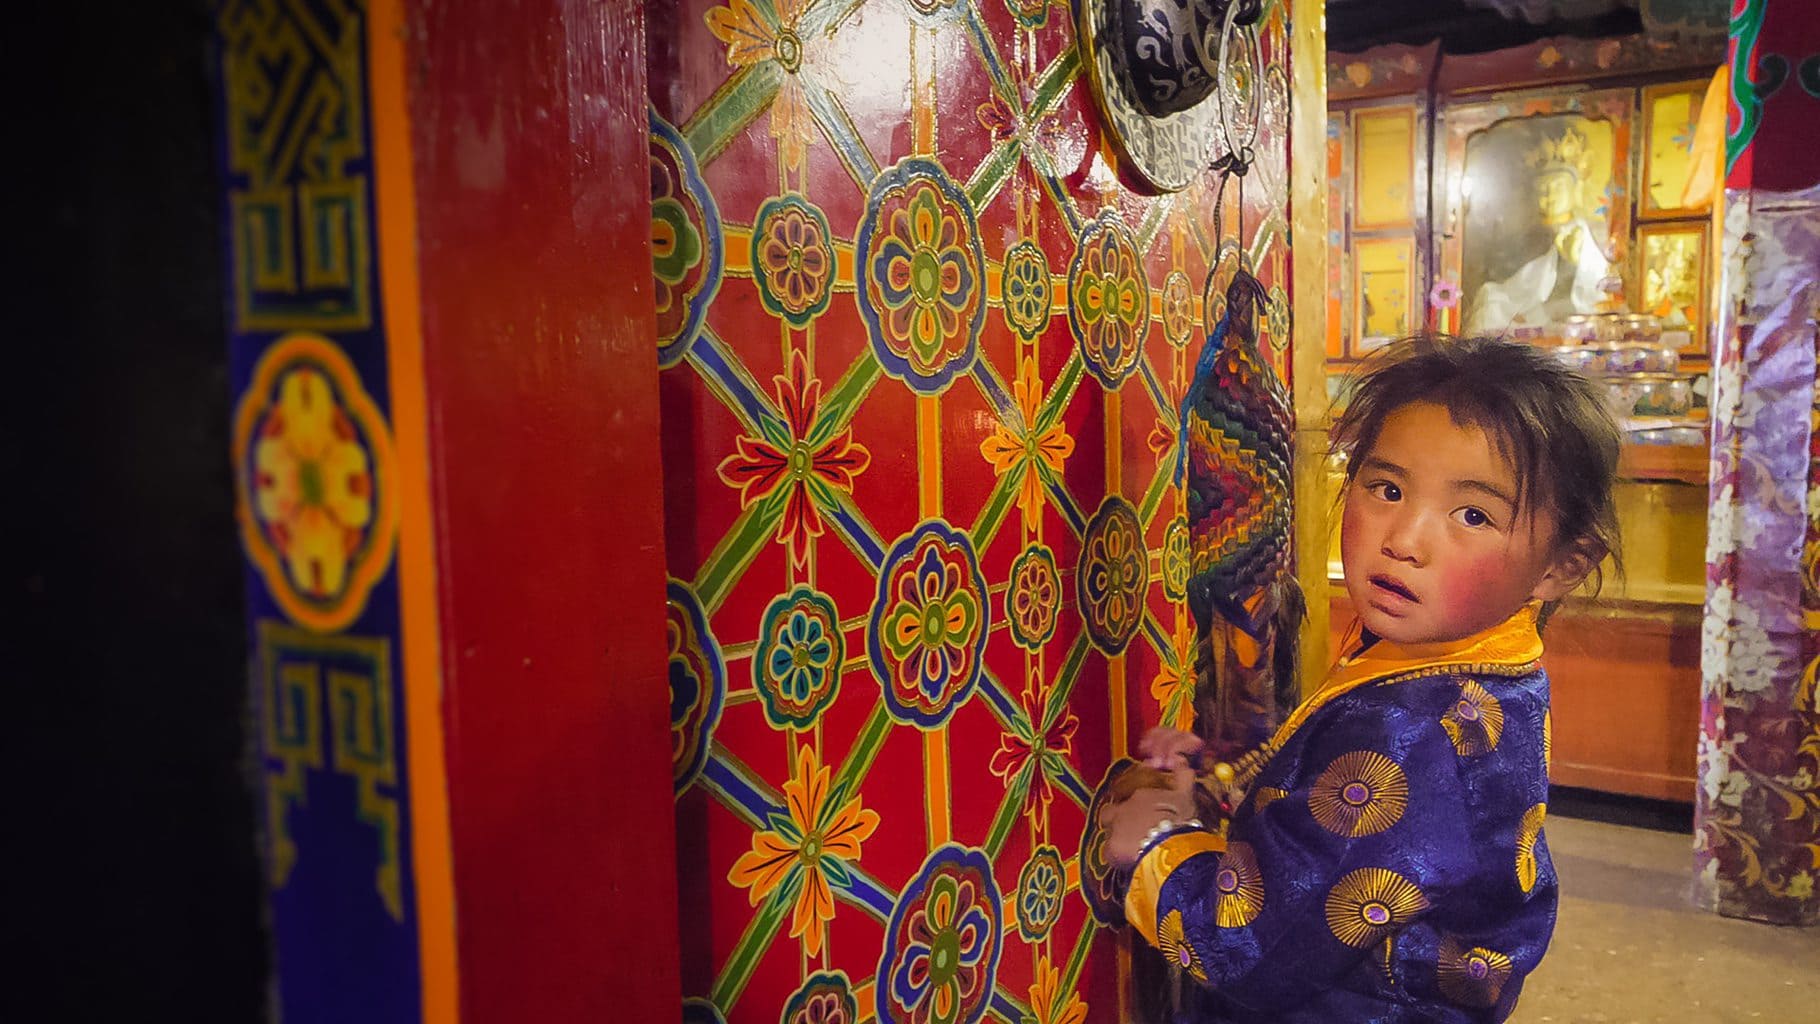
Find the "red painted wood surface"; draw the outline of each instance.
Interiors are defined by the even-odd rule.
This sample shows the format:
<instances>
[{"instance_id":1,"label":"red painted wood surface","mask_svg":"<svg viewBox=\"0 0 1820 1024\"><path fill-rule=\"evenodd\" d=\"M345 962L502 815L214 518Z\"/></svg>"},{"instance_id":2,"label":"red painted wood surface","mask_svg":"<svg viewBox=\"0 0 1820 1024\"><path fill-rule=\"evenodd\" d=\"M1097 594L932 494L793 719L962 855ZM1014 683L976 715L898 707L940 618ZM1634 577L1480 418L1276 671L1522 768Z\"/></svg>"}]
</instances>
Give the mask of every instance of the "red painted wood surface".
<instances>
[{"instance_id":1,"label":"red painted wood surface","mask_svg":"<svg viewBox=\"0 0 1820 1024\"><path fill-rule=\"evenodd\" d=\"M663 619L656 368L653 350L642 5L633 0L586 3L413 2L412 131L416 162L424 337L438 559L461 1004L463 1021L674 1020L680 1000Z\"/></svg>"},{"instance_id":2,"label":"red painted wood surface","mask_svg":"<svg viewBox=\"0 0 1820 1024\"><path fill-rule=\"evenodd\" d=\"M990 885L967 883L991 927L968 931L969 972L951 993L959 1019L1123 1020L1117 931L1090 926L1089 902L1066 881L1047 895L1039 879L1079 860L1092 790L1149 724L1191 708L1192 630L1169 537L1186 542L1185 499L1171 481L1179 402L1224 296L1241 230L1253 268L1272 293L1263 354L1287 374L1289 5L1275 4L1261 27L1260 129L1252 173L1226 189L1222 220L1214 174L1166 199L1121 188L1069 5L991 0L896 3L694 1L649 5L653 212L668 240L657 265L667 547L677 659L684 993L704 1019L710 1002L731 1024L771 1024L850 997L857 1014L902 1021L931 1015L936 986L889 985L894 970L932 947L912 934L938 870L990 862ZM912 338L911 298L891 287L887 245L950 259L943 309ZM1142 297L1125 371L1107 371L1113 337L1097 281L1118 279ZM801 797L820 770L844 787L823 806ZM1144 568L1102 589L1114 547ZM838 814L854 824L836 855L818 838ZM780 848L814 869L763 870ZM918 582L919 550L948 561ZM936 600L971 613L929 617ZM725 700L702 699L719 678Z\"/></svg>"}]
</instances>

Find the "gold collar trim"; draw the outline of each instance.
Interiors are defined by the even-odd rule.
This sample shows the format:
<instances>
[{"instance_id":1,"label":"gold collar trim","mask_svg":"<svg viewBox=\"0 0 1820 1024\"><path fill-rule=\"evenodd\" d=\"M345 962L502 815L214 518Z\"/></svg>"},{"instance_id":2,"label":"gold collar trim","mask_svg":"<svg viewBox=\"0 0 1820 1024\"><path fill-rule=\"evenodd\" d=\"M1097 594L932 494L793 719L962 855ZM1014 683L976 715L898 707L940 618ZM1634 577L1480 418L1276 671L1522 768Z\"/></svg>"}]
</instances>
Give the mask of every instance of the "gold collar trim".
<instances>
[{"instance_id":1,"label":"gold collar trim","mask_svg":"<svg viewBox=\"0 0 1820 1024\"><path fill-rule=\"evenodd\" d=\"M1297 707L1266 744L1239 762L1237 784L1247 786L1268 759L1281 749L1308 718L1333 700L1364 686L1451 673L1463 673L1520 676L1535 671L1543 650L1536 624L1541 602L1532 601L1502 623L1473 636L1441 643L1403 645L1381 640L1366 649L1341 658L1320 690Z\"/></svg>"},{"instance_id":2,"label":"gold collar trim","mask_svg":"<svg viewBox=\"0 0 1820 1024\"><path fill-rule=\"evenodd\" d=\"M1404 645L1382 640L1368 648L1343 658L1336 664L1322 690L1322 695L1333 689L1431 667L1466 665L1528 670L1541 656L1543 648L1536 625L1541 603L1532 600L1505 621L1478 634L1457 640L1438 643Z\"/></svg>"}]
</instances>

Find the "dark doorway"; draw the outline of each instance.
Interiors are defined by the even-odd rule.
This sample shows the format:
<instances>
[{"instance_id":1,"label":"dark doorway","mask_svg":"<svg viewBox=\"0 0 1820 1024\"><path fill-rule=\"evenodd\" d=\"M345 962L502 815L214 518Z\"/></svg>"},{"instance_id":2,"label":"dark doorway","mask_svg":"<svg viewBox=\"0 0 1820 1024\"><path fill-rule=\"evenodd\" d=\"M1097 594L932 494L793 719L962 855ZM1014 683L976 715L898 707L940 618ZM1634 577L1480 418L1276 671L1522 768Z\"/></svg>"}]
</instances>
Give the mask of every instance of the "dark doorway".
<instances>
[{"instance_id":1,"label":"dark doorway","mask_svg":"<svg viewBox=\"0 0 1820 1024\"><path fill-rule=\"evenodd\" d=\"M253 798L244 769L248 756L241 564L235 537L228 449L229 401L221 285L220 198L211 101L213 5L201 0L172 3L38 5L6 34L6 65L17 81L10 91L7 348L25 372L9 374L6 490L17 526L8 546L7 690L18 803L6 828L27 910L11 929L26 953L13 994L43 1020L259 1020L264 1016L266 963Z\"/></svg>"}]
</instances>

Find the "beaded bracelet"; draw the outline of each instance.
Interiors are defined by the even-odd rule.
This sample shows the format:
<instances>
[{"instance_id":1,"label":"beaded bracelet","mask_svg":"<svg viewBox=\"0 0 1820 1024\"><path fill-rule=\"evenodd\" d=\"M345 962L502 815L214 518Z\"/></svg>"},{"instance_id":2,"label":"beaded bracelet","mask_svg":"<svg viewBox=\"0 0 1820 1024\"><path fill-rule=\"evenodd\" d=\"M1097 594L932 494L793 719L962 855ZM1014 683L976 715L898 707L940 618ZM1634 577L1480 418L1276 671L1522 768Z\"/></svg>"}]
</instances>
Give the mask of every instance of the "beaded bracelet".
<instances>
[{"instance_id":1,"label":"beaded bracelet","mask_svg":"<svg viewBox=\"0 0 1820 1024\"><path fill-rule=\"evenodd\" d=\"M1139 856L1140 860L1157 844L1177 832L1191 830L1204 830L1205 826L1199 818L1191 818L1179 823L1167 818L1160 821L1148 832L1140 845Z\"/></svg>"}]
</instances>

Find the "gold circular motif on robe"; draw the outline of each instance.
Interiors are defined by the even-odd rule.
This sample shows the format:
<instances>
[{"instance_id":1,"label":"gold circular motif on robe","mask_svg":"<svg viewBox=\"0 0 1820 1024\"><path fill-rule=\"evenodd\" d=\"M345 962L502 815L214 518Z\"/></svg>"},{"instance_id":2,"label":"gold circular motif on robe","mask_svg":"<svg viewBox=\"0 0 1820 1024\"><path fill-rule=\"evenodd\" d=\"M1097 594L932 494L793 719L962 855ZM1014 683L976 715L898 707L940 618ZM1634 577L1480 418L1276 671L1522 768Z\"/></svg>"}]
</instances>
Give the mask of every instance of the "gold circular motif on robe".
<instances>
[{"instance_id":1,"label":"gold circular motif on robe","mask_svg":"<svg viewBox=\"0 0 1820 1024\"><path fill-rule=\"evenodd\" d=\"M1408 803L1408 781L1400 766L1384 754L1369 749L1345 753L1331 761L1313 783L1308 798L1309 809L1315 820L1328 830L1345 837L1359 837L1386 831L1400 819Z\"/></svg>"},{"instance_id":2,"label":"gold circular motif on robe","mask_svg":"<svg viewBox=\"0 0 1820 1024\"><path fill-rule=\"evenodd\" d=\"M1546 811L1545 803L1538 803L1527 810L1521 820L1516 839L1516 875L1522 889L1526 894L1533 889L1537 879L1539 867L1535 852L1535 848L1543 827Z\"/></svg>"},{"instance_id":3,"label":"gold circular motif on robe","mask_svg":"<svg viewBox=\"0 0 1820 1024\"><path fill-rule=\"evenodd\" d=\"M1205 982L1206 976L1198 954L1186 937L1182 914L1178 911L1171 911L1160 921L1158 929L1158 941L1159 949L1172 967L1185 972L1198 981Z\"/></svg>"},{"instance_id":4,"label":"gold circular motif on robe","mask_svg":"<svg viewBox=\"0 0 1820 1024\"><path fill-rule=\"evenodd\" d=\"M1545 773L1552 770L1552 711L1544 711L1542 734L1543 764Z\"/></svg>"},{"instance_id":5,"label":"gold circular motif on robe","mask_svg":"<svg viewBox=\"0 0 1820 1024\"><path fill-rule=\"evenodd\" d=\"M1395 949L1395 935L1386 937L1376 950L1375 958L1387 984L1395 986L1396 980L1393 968L1393 964Z\"/></svg>"},{"instance_id":6,"label":"gold circular motif on robe","mask_svg":"<svg viewBox=\"0 0 1820 1024\"><path fill-rule=\"evenodd\" d=\"M1451 1000L1466 1006L1489 1007L1497 1003L1504 985L1512 973L1512 962L1507 955L1482 947L1467 947L1462 941L1447 935L1441 941L1437 957L1436 974L1437 987Z\"/></svg>"},{"instance_id":7,"label":"gold circular motif on robe","mask_svg":"<svg viewBox=\"0 0 1820 1024\"><path fill-rule=\"evenodd\" d=\"M1474 756L1487 753L1496 748L1503 730L1504 716L1500 702L1476 680L1468 680L1461 688L1460 696L1442 717L1441 722L1457 752L1462 756Z\"/></svg>"},{"instance_id":8,"label":"gold circular motif on robe","mask_svg":"<svg viewBox=\"0 0 1820 1024\"><path fill-rule=\"evenodd\" d=\"M1217 893L1216 920L1218 926L1225 928L1244 927L1256 918L1263 908L1265 894L1261 872L1253 848L1245 842L1232 842L1223 856L1214 880Z\"/></svg>"},{"instance_id":9,"label":"gold circular motif on robe","mask_svg":"<svg viewBox=\"0 0 1820 1024\"><path fill-rule=\"evenodd\" d=\"M1344 876L1330 891L1325 902L1326 920L1334 936L1348 946L1364 949L1393 934L1429 906L1429 902L1415 883L1389 869L1372 867L1358 869Z\"/></svg>"},{"instance_id":10,"label":"gold circular motif on robe","mask_svg":"<svg viewBox=\"0 0 1820 1024\"><path fill-rule=\"evenodd\" d=\"M1254 814L1260 814L1271 804L1288 796L1288 792L1278 787L1262 787L1257 790L1253 800L1253 808Z\"/></svg>"}]
</instances>

